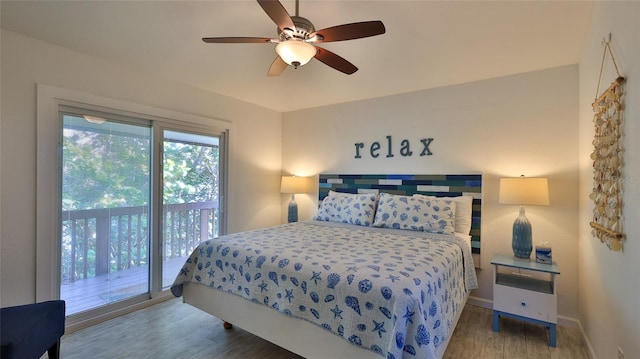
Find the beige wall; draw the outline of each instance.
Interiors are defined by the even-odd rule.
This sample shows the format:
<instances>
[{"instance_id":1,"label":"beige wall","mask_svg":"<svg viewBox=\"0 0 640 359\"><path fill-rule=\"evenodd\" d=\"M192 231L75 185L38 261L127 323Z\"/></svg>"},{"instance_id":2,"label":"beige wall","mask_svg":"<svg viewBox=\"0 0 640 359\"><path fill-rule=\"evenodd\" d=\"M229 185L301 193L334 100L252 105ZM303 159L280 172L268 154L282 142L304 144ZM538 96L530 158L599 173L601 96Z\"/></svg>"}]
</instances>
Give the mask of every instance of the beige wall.
<instances>
[{"instance_id":1,"label":"beige wall","mask_svg":"<svg viewBox=\"0 0 640 359\"><path fill-rule=\"evenodd\" d=\"M36 84L40 83L127 102L232 122L229 175L229 233L280 223L280 204L279 183L281 163L281 114L277 112L174 82L164 80L141 69L126 68L7 31L2 29L1 38L1 103L1 188L0 277L0 304L4 306L33 302L35 298L36 220L36 175L36 149Z\"/></svg>"},{"instance_id":2,"label":"beige wall","mask_svg":"<svg viewBox=\"0 0 640 359\"><path fill-rule=\"evenodd\" d=\"M579 82L580 86L579 113L579 165L580 169L579 216L579 278L580 320L586 334L590 348L597 358L617 358L618 346L623 350L626 358L640 358L640 245L640 162L638 158L640 151L640 2L598 2L595 7L591 24L580 61ZM612 33L612 47L619 69L628 80L626 84L626 105L624 131L625 164L623 172L624 204L624 227L627 237L622 254L613 252L591 235L589 225L592 215L593 204L588 197L592 187L592 163L589 157L593 147L591 142L594 134L592 104L595 97L603 51L602 40ZM606 88L617 76L609 57L606 63L601 89Z\"/></svg>"},{"instance_id":3,"label":"beige wall","mask_svg":"<svg viewBox=\"0 0 640 359\"><path fill-rule=\"evenodd\" d=\"M547 70L394 96L285 113L283 117L283 171L297 174L338 173L451 173L482 172L485 176L482 251L482 268L479 272L480 288L471 294L481 303L489 306L492 297L490 257L495 252L511 253L511 230L518 211L517 206L498 205L498 181L502 176L544 176L549 178L551 206L529 206L526 213L533 226L534 241L549 240L553 247L553 255L562 273L559 277L559 314L574 319L578 317L577 258L577 215L578 171L577 167L578 123L577 65ZM391 135L396 147L404 139L409 139L415 153L410 157L400 157L397 147L394 158L386 158L386 149L381 150L382 156L372 159L365 150L361 159L354 159L356 142L366 142L365 149L375 140L385 144L386 135ZM308 219L313 215L316 202L314 194L297 196L301 219ZM434 155L420 157L421 146L419 140L428 137L435 138L430 148Z\"/></svg>"}]
</instances>

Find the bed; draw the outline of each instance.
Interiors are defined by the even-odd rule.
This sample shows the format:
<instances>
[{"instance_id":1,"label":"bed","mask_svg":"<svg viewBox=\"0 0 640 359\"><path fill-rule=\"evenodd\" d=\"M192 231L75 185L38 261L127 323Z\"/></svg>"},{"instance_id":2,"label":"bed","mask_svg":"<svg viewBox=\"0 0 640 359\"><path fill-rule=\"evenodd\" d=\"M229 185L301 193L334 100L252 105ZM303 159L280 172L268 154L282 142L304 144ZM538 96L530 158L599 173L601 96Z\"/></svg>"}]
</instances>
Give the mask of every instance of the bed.
<instances>
[{"instance_id":1,"label":"bed","mask_svg":"<svg viewBox=\"0 0 640 359\"><path fill-rule=\"evenodd\" d=\"M478 217L481 197L481 175L411 176L367 175L324 175L320 177L320 206L313 220L287 224L228 235L202 243L191 255L182 268L171 289L175 296L183 296L184 301L227 322L238 326L306 358L441 358L471 290L477 287L471 244L473 217ZM473 215L465 216L463 232L457 230L461 197L468 197Z\"/></svg>"}]
</instances>

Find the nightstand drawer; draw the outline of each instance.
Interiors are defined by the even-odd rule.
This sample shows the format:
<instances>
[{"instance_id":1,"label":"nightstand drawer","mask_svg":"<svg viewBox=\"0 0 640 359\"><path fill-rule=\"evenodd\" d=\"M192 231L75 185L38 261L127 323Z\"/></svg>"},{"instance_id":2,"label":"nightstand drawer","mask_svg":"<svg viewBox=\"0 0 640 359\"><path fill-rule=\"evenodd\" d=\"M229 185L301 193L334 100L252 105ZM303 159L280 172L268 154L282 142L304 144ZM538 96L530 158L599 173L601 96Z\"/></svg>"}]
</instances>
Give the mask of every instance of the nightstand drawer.
<instances>
[{"instance_id":1,"label":"nightstand drawer","mask_svg":"<svg viewBox=\"0 0 640 359\"><path fill-rule=\"evenodd\" d=\"M521 316L539 320L551 323L557 323L557 304L555 295L506 286L495 284L493 295L493 309Z\"/></svg>"}]
</instances>

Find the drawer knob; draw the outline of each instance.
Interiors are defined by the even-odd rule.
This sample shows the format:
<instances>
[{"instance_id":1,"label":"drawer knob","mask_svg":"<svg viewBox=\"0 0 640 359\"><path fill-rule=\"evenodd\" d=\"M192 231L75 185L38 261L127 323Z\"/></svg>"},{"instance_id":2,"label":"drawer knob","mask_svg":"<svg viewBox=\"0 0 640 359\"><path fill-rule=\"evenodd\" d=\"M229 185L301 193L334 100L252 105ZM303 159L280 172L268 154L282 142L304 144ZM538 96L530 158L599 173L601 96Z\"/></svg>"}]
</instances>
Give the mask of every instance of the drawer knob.
<instances>
[{"instance_id":1,"label":"drawer knob","mask_svg":"<svg viewBox=\"0 0 640 359\"><path fill-rule=\"evenodd\" d=\"M526 306L526 302L521 302L521 306L524 307Z\"/></svg>"}]
</instances>

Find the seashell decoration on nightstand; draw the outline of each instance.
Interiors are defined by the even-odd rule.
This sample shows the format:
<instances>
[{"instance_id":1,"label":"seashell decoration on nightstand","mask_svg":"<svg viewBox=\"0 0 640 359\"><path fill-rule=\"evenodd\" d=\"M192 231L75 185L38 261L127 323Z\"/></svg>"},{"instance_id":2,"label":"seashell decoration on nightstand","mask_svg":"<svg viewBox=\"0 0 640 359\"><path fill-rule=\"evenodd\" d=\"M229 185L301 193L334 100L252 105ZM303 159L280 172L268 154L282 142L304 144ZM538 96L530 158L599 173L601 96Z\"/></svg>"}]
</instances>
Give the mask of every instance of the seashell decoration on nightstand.
<instances>
[{"instance_id":1,"label":"seashell decoration on nightstand","mask_svg":"<svg viewBox=\"0 0 640 359\"><path fill-rule=\"evenodd\" d=\"M624 150L622 146L624 102L624 88L625 78L618 73L618 77L605 92L596 99L593 104L595 133L593 143L594 149L591 155L593 162L593 190L589 197L594 203L592 227L592 235L607 245L609 249L616 251L622 250L625 237L623 230L622 170L624 165L623 158ZM611 52L610 41L603 42L605 49L603 56L603 64L608 49L617 71L617 66Z\"/></svg>"}]
</instances>

